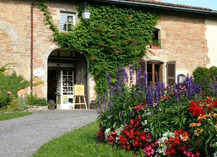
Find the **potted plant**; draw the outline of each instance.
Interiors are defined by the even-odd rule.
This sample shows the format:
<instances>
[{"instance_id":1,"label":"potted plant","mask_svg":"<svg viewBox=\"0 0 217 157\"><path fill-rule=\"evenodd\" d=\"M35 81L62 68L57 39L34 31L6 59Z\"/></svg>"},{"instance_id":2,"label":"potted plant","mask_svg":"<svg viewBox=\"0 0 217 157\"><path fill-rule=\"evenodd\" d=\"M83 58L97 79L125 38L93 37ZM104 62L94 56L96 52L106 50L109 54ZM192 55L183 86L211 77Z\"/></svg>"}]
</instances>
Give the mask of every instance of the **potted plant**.
<instances>
[{"instance_id":1,"label":"potted plant","mask_svg":"<svg viewBox=\"0 0 217 157\"><path fill-rule=\"evenodd\" d=\"M160 44L157 40L153 40L150 46L151 49L160 49Z\"/></svg>"}]
</instances>

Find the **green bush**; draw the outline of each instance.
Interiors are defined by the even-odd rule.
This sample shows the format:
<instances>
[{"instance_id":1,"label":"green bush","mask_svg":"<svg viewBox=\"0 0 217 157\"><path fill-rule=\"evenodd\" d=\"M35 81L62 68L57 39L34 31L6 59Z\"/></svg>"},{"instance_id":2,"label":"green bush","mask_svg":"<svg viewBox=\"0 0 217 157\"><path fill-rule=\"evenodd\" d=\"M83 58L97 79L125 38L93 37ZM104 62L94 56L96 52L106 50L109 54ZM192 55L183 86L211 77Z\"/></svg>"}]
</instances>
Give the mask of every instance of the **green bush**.
<instances>
[{"instance_id":1,"label":"green bush","mask_svg":"<svg viewBox=\"0 0 217 157\"><path fill-rule=\"evenodd\" d=\"M209 85L210 80L211 82L210 72L208 68L204 67L199 67L195 69L193 73L194 81L196 83L200 85L204 83L203 88L204 89L208 87ZM205 79L205 83L204 81Z\"/></svg>"},{"instance_id":2,"label":"green bush","mask_svg":"<svg viewBox=\"0 0 217 157\"><path fill-rule=\"evenodd\" d=\"M0 90L2 91L2 95L6 95L9 90L11 93L12 94L16 97L17 97L17 92L20 90L25 88L29 86L29 82L25 80L24 79L21 75L17 76L16 72L14 72L10 75L6 75L6 74L1 75L0 80Z\"/></svg>"},{"instance_id":3,"label":"green bush","mask_svg":"<svg viewBox=\"0 0 217 157\"><path fill-rule=\"evenodd\" d=\"M17 75L14 71L11 75L7 75L3 73L1 73L0 78L0 92L1 90L0 99L0 108L4 107L8 105L10 105L11 100L11 96L15 96L13 97L17 98L17 92L20 90L25 88L29 86L29 82L24 80L25 79L21 76L17 76Z\"/></svg>"},{"instance_id":4,"label":"green bush","mask_svg":"<svg viewBox=\"0 0 217 157\"><path fill-rule=\"evenodd\" d=\"M48 103L45 98L40 98L36 95L30 95L26 97L27 103L27 105L40 106L47 106L48 104Z\"/></svg>"},{"instance_id":5,"label":"green bush","mask_svg":"<svg viewBox=\"0 0 217 157\"><path fill-rule=\"evenodd\" d=\"M204 95L211 96L216 96L217 92L216 84L217 82L217 67L213 66L209 68L203 67L199 67L194 70L193 74L194 78L194 82L202 86L203 92L204 90Z\"/></svg>"}]
</instances>

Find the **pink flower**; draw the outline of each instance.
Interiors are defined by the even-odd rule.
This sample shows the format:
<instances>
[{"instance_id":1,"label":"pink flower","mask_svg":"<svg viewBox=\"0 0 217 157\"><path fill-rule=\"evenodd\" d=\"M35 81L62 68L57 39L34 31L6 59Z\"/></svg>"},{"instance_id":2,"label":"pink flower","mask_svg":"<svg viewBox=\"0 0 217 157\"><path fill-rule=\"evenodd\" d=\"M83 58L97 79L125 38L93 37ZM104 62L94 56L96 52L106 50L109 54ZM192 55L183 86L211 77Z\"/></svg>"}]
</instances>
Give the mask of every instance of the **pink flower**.
<instances>
[{"instance_id":1,"label":"pink flower","mask_svg":"<svg viewBox=\"0 0 217 157\"><path fill-rule=\"evenodd\" d=\"M13 93L10 91L8 91L7 94L10 95Z\"/></svg>"}]
</instances>

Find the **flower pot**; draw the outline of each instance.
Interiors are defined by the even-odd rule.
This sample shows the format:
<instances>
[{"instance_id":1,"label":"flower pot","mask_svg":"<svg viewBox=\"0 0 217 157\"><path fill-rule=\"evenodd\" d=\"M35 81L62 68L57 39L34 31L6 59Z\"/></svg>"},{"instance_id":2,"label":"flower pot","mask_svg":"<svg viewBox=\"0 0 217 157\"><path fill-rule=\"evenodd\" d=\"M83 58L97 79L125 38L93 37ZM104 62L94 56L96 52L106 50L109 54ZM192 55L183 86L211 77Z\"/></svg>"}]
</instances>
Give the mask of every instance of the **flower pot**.
<instances>
[{"instance_id":1,"label":"flower pot","mask_svg":"<svg viewBox=\"0 0 217 157\"><path fill-rule=\"evenodd\" d=\"M160 46L156 45L150 45L150 48L153 49L160 49Z\"/></svg>"}]
</instances>

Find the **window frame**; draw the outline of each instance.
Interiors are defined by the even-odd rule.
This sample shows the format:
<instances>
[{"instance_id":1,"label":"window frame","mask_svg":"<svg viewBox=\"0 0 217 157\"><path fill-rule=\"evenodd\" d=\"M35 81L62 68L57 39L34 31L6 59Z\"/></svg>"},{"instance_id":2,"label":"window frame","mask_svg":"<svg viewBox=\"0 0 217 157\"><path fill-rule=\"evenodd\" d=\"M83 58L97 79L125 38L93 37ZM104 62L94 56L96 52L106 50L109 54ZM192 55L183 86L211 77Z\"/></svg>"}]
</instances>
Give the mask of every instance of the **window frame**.
<instances>
[{"instance_id":1,"label":"window frame","mask_svg":"<svg viewBox=\"0 0 217 157\"><path fill-rule=\"evenodd\" d=\"M71 32L70 28L69 30L69 25L71 25L75 26L76 22L76 14L71 12L60 12L60 31L63 32ZM68 22L68 17L71 16L72 18L72 23ZM65 19L66 19L63 23L62 19L62 16L66 16ZM65 30L62 29L62 25L66 25L66 26Z\"/></svg>"},{"instance_id":2,"label":"window frame","mask_svg":"<svg viewBox=\"0 0 217 157\"><path fill-rule=\"evenodd\" d=\"M158 28L154 28L154 30L153 35L154 35L152 39L153 41L156 40L160 45L159 46L157 45L153 45L155 44L150 45L150 48L153 49L161 49L161 44L160 35L161 30ZM156 37L156 35L157 35L157 36Z\"/></svg>"}]
</instances>

